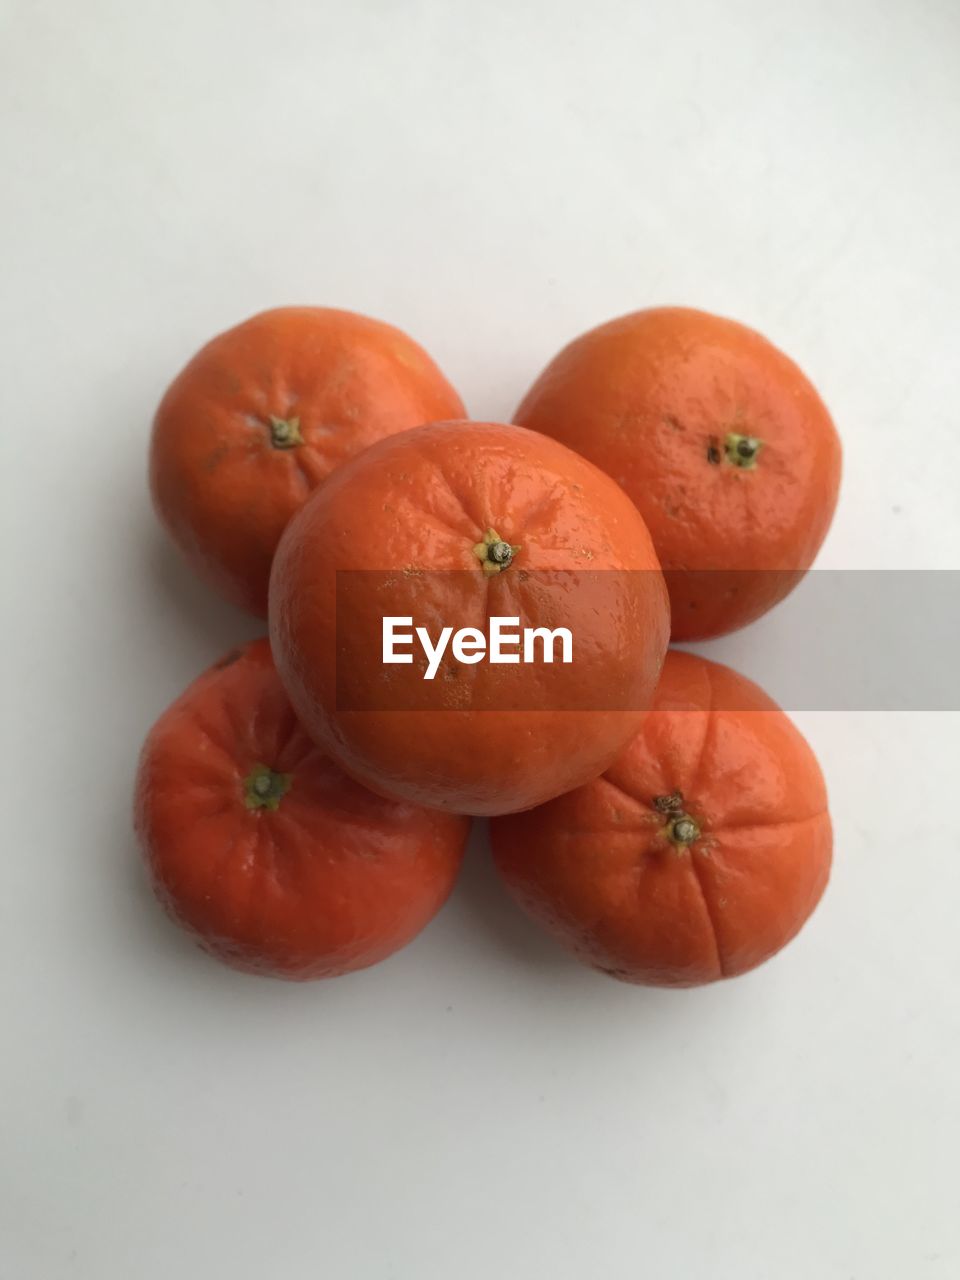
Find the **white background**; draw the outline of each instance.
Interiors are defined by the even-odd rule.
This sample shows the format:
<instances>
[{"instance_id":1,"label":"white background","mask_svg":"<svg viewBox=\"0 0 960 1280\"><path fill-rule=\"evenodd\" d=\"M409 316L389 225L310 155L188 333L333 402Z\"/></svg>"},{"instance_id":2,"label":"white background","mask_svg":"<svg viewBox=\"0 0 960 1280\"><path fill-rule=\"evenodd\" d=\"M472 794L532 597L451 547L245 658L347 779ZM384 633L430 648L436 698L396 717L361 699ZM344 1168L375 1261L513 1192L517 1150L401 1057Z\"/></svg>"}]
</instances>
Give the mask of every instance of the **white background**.
<instances>
[{"instance_id":1,"label":"white background","mask_svg":"<svg viewBox=\"0 0 960 1280\"><path fill-rule=\"evenodd\" d=\"M960 1272L958 931L957 716L826 713L799 716L828 774L836 826L836 872L823 906L798 941L759 973L687 994L630 989L581 969L535 932L497 890L479 839L452 903L407 952L364 974L303 988L237 975L206 959L159 914L142 880L128 814L135 756L147 726L186 682L256 624L207 596L160 538L147 503L144 462L150 415L167 381L203 340L260 308L289 302L343 305L396 322L429 347L479 417L507 418L531 378L562 343L591 324L642 305L683 302L730 314L763 330L807 368L833 410L846 446L842 504L819 563L840 568L959 568L960 10L952 0L560 2L220 3L215 0L0 0L1 330L4 830L0 860L0 1180L1 1280L91 1280L556 1277L675 1280L924 1280Z\"/></svg>"}]
</instances>

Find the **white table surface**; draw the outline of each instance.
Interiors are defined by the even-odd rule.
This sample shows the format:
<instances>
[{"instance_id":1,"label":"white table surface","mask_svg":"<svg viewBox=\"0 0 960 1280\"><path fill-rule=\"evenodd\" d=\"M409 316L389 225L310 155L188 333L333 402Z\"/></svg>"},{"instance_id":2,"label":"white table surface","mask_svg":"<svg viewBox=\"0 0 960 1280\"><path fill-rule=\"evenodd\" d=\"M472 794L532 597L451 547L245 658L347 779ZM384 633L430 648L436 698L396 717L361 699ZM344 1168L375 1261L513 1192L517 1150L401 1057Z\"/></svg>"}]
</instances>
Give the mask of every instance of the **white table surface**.
<instances>
[{"instance_id":1,"label":"white table surface","mask_svg":"<svg viewBox=\"0 0 960 1280\"><path fill-rule=\"evenodd\" d=\"M150 415L168 379L207 336L266 306L295 302L343 305L397 322L429 347L479 417L507 418L531 378L562 343L591 324L640 305L683 302L736 316L767 332L809 371L835 413L846 447L842 504L819 564L839 568L960 568L960 176L960 10L951 0L543 2L218 3L214 0L0 0L0 88L3 598L3 850L0 862L0 1278L98 1280L532 1277L685 1280L916 1280L960 1275L960 1056L956 714L807 713L798 716L828 774L836 827L836 874L822 907L796 944L752 977L684 994L630 989L582 969L532 929L497 889L480 834L451 904L407 951L361 976L301 987L236 975L201 956L157 911L142 880L128 812L136 752L149 723L199 670L258 625L206 595L161 539L147 502L144 466Z\"/></svg>"}]
</instances>

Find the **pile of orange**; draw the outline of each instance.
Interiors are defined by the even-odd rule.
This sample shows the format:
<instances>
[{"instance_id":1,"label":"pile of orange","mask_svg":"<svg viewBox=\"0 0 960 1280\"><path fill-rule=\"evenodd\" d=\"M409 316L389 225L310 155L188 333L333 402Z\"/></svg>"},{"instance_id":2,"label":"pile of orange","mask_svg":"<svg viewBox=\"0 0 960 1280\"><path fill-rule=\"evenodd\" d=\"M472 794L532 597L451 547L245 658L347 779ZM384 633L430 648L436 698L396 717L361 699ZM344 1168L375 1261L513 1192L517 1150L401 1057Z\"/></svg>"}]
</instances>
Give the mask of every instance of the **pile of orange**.
<instances>
[{"instance_id":1,"label":"pile of orange","mask_svg":"<svg viewBox=\"0 0 960 1280\"><path fill-rule=\"evenodd\" d=\"M778 951L810 917L829 876L832 842L824 781L812 751L786 715L750 680L667 643L718 636L757 619L786 595L810 566L833 516L840 476L840 444L825 406L797 365L750 328L694 310L664 307L631 314L578 337L539 375L509 425L469 421L459 397L428 354L399 329L349 312L303 307L267 311L210 341L171 384L154 419L149 471L156 510L173 539L213 589L270 621L268 638L228 653L188 688L148 733L137 776L136 825L158 897L205 949L240 969L294 979L334 976L379 962L412 939L443 905L457 879L472 816L490 817L494 864L515 900L588 965L627 982L688 986L745 972ZM516 619L532 638L515 657L488 661L483 646L497 619ZM405 657L387 662L384 619L407 627ZM548 635L560 627L571 635L571 660L548 661Z\"/></svg>"}]
</instances>

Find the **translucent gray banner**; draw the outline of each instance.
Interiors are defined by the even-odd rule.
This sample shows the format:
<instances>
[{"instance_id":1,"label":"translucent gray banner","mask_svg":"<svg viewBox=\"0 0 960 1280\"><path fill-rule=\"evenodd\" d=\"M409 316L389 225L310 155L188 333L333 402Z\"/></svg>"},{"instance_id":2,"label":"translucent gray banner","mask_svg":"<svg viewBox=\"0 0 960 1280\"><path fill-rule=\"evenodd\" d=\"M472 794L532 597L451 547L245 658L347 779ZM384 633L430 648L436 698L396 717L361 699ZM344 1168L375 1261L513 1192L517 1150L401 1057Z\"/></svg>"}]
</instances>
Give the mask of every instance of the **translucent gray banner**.
<instances>
[{"instance_id":1,"label":"translucent gray banner","mask_svg":"<svg viewBox=\"0 0 960 1280\"><path fill-rule=\"evenodd\" d=\"M650 599L642 572L511 571L488 582L469 572L358 571L337 573L336 648L337 703L341 710L632 710L637 687L626 670L604 668L604 627L625 626L625 618L645 616L636 602ZM960 711L960 571L818 571L809 572L786 599L752 625L720 638L680 646L727 665L752 680L787 711ZM415 639L407 644L407 666L383 665L381 623L389 615L413 616L408 631L422 621L432 634L445 628L484 627L494 614L512 615L525 625L558 627L572 622L572 665L491 667L487 658L472 665L455 662L451 643L432 676ZM757 592L757 573L724 572L716 577L716 593ZM711 593L710 575L698 573L699 589ZM577 616L590 619L584 635L578 635Z\"/></svg>"},{"instance_id":2,"label":"translucent gray banner","mask_svg":"<svg viewBox=\"0 0 960 1280\"><path fill-rule=\"evenodd\" d=\"M785 600L748 628L717 639L680 646L730 666L757 683L786 710L891 711L960 711L960 571L934 570L859 571L812 570Z\"/></svg>"}]
</instances>

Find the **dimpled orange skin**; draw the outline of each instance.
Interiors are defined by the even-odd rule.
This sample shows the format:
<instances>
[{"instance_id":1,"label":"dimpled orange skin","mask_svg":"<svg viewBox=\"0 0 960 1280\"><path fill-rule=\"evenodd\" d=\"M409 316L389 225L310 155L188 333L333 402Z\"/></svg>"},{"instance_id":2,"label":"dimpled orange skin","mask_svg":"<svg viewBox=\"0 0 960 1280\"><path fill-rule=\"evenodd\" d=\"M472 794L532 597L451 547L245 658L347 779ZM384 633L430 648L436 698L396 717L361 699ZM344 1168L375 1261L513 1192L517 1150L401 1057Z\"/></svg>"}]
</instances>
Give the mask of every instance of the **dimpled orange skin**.
<instances>
[{"instance_id":1,"label":"dimpled orange skin","mask_svg":"<svg viewBox=\"0 0 960 1280\"><path fill-rule=\"evenodd\" d=\"M263 312L211 340L190 362L167 390L155 417L150 452L150 479L155 508L164 526L199 574L225 598L259 616L266 617L269 573L275 549L286 524L310 493L342 462L383 437L438 418L464 416L460 398L425 351L401 331L380 321L346 311L316 307L286 307Z\"/></svg>"},{"instance_id":2,"label":"dimpled orange skin","mask_svg":"<svg viewBox=\"0 0 960 1280\"><path fill-rule=\"evenodd\" d=\"M493 821L490 832L496 866L518 903L586 964L626 982L671 987L694 986L749 971L781 949L802 927L824 892L831 866L832 836L824 780L813 752L791 721L757 686L728 668L685 653L669 651L653 707L636 739L601 778L534 811ZM679 819L657 809L655 799L677 798L672 811L693 820L697 834L688 844L676 843Z\"/></svg>"},{"instance_id":3,"label":"dimpled orange skin","mask_svg":"<svg viewBox=\"0 0 960 1280\"><path fill-rule=\"evenodd\" d=\"M282 688L265 639L229 654L192 684L153 726L144 745L136 783L135 824L157 895L175 919L194 934L204 949L239 970L296 980L332 977L375 964L408 943L440 909L456 881L470 821L382 799L350 780L304 735ZM281 779L280 794L260 798L255 785L266 770Z\"/></svg>"},{"instance_id":4,"label":"dimpled orange skin","mask_svg":"<svg viewBox=\"0 0 960 1280\"><path fill-rule=\"evenodd\" d=\"M830 525L836 503L841 471L841 447L832 420L813 386L793 362L758 333L735 322L690 308L657 308L626 315L578 337L549 364L524 398L514 420L580 451L620 483L639 508L651 532L670 592L674 640L712 637L736 630L764 614L791 591L812 563ZM738 436L762 442L748 466L736 451Z\"/></svg>"},{"instance_id":5,"label":"dimpled orange skin","mask_svg":"<svg viewBox=\"0 0 960 1280\"><path fill-rule=\"evenodd\" d=\"M648 534L635 507L607 476L563 446L517 427L486 423L439 423L381 442L342 468L292 521L277 552L270 592L270 634L281 676L308 731L351 775L373 789L425 805L473 814L495 814L527 808L596 776L635 733L656 684L669 632L667 596ZM386 606L396 615L427 606L436 625L483 627L491 614L566 625L573 634L573 662L568 666L446 666L431 687L439 702L431 710L337 708L337 610L351 634L339 640L350 677L404 693L424 686L417 666L382 667L379 639L359 658L360 625L370 617L370 633L379 636L381 603L367 575L341 575L341 596L337 597L336 570L390 570L408 593L409 609ZM505 571L487 577L475 549L489 527L520 551ZM560 571L541 592L543 574Z\"/></svg>"}]
</instances>

